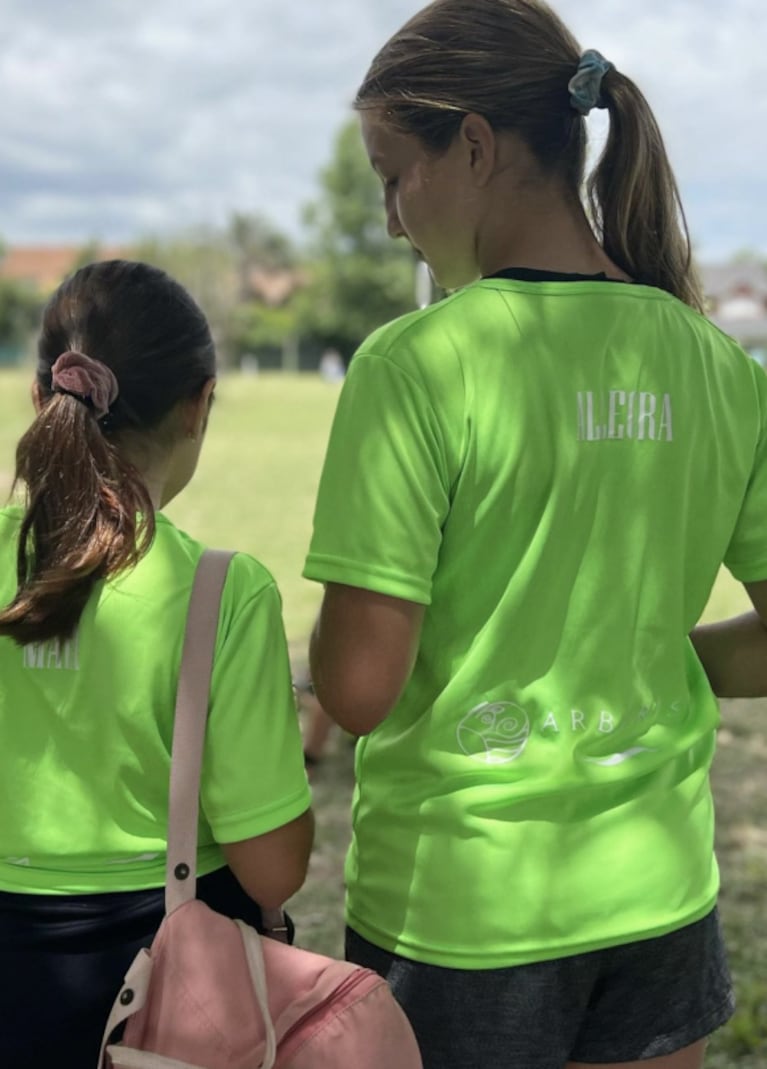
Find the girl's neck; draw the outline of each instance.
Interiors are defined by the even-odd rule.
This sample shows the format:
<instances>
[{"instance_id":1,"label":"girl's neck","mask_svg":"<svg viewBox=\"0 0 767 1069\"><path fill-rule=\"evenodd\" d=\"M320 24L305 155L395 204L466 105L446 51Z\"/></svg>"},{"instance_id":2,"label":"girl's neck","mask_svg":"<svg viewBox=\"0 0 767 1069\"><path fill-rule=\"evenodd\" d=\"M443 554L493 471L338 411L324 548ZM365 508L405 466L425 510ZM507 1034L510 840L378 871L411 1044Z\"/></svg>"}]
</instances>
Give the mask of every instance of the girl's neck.
<instances>
[{"instance_id":1,"label":"girl's neck","mask_svg":"<svg viewBox=\"0 0 767 1069\"><path fill-rule=\"evenodd\" d=\"M629 281L631 277L609 258L598 242L589 224L582 204L578 198L555 190L545 184L538 186L530 184L513 192L514 211L505 210L497 203L491 207L477 236L477 258L482 276L490 275L507 268L525 268L564 273L590 275L604 273L609 277Z\"/></svg>"}]
</instances>

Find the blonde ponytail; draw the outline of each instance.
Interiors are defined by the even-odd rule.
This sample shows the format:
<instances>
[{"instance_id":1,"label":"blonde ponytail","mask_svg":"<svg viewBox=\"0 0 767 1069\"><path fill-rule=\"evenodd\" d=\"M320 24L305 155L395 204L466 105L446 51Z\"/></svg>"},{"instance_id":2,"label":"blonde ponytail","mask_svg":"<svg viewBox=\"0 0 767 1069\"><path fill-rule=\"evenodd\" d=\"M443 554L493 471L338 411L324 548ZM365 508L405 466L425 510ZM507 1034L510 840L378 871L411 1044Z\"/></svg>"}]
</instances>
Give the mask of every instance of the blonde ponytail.
<instances>
[{"instance_id":1,"label":"blonde ponytail","mask_svg":"<svg viewBox=\"0 0 767 1069\"><path fill-rule=\"evenodd\" d=\"M703 311L704 298L693 266L690 238L677 186L658 125L645 97L631 80L616 70L610 70L602 81L602 97L610 115L609 133L603 153L587 184L589 206L593 224L607 255L635 280L664 289L695 309Z\"/></svg>"}]
</instances>

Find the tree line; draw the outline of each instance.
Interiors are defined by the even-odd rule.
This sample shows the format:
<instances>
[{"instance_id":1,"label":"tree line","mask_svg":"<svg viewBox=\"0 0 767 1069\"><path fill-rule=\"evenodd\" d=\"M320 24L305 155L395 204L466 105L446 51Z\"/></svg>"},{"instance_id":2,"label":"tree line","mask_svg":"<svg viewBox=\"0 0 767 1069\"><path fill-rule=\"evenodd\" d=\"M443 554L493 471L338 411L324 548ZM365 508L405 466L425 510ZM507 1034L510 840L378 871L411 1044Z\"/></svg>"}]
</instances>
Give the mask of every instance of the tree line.
<instances>
[{"instance_id":1,"label":"tree line","mask_svg":"<svg viewBox=\"0 0 767 1069\"><path fill-rule=\"evenodd\" d=\"M322 350L336 349L347 362L360 341L376 326L414 308L414 261L404 242L394 242L387 236L380 183L369 166L354 119L338 130L329 161L319 174L317 196L303 212L303 241L293 241L264 215L236 212L224 227L198 226L170 236L145 238L125 249L125 255L161 266L186 286L205 310L215 334L222 364L236 366L246 358L263 366L314 367ZM21 283L0 278L0 350L19 345L38 324L44 296ZM98 243L89 243L80 250L72 269L99 258Z\"/></svg>"}]
</instances>

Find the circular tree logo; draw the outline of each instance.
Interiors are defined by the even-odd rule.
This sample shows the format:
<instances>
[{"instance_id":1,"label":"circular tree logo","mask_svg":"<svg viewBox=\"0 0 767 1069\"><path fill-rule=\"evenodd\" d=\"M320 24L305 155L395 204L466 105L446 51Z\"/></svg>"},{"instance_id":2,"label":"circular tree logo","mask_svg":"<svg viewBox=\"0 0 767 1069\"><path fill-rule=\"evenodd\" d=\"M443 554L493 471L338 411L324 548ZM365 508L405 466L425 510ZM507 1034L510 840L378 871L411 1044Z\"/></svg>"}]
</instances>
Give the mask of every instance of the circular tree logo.
<instances>
[{"instance_id":1,"label":"circular tree logo","mask_svg":"<svg viewBox=\"0 0 767 1069\"><path fill-rule=\"evenodd\" d=\"M457 741L463 753L487 764L501 764L511 762L520 756L524 750L530 734L530 721L525 711L515 704L508 702L484 702L472 709L460 722L457 729Z\"/></svg>"}]
</instances>

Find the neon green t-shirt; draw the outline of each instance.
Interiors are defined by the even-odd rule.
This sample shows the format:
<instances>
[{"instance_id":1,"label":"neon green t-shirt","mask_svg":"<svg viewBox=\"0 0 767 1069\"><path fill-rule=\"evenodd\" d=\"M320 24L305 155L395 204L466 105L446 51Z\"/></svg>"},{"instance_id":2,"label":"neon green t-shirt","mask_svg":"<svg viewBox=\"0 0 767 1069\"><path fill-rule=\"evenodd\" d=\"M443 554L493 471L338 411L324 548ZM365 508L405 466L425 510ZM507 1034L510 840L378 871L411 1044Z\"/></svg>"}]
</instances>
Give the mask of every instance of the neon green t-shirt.
<instances>
[{"instance_id":1,"label":"neon green t-shirt","mask_svg":"<svg viewBox=\"0 0 767 1069\"><path fill-rule=\"evenodd\" d=\"M0 890L52 894L129 890L163 886L171 745L175 698L191 584L203 547L159 513L155 541L135 569L96 588L72 641L17 646L7 637L0 642ZM225 864L217 842L236 841L268 832L301 815L310 805L277 588L267 570L250 556L237 553L230 564L220 611L202 775L198 872L201 876ZM15 557L21 510L0 509L0 602L7 605L15 592Z\"/></svg>"},{"instance_id":2,"label":"neon green t-shirt","mask_svg":"<svg viewBox=\"0 0 767 1069\"><path fill-rule=\"evenodd\" d=\"M709 776L719 709L687 636L701 615L722 560L742 581L767 578L767 378L758 366L707 321L658 288L598 281L527 281L495 277L474 284L436 305L388 324L362 344L343 388L325 460L305 576L364 588L427 605L417 661L405 691L389 717L358 745L353 841L347 861L348 923L372 943L415 960L468 969L508 966L578 953L662 934L697 920L714 906L718 889Z\"/></svg>"}]
</instances>

